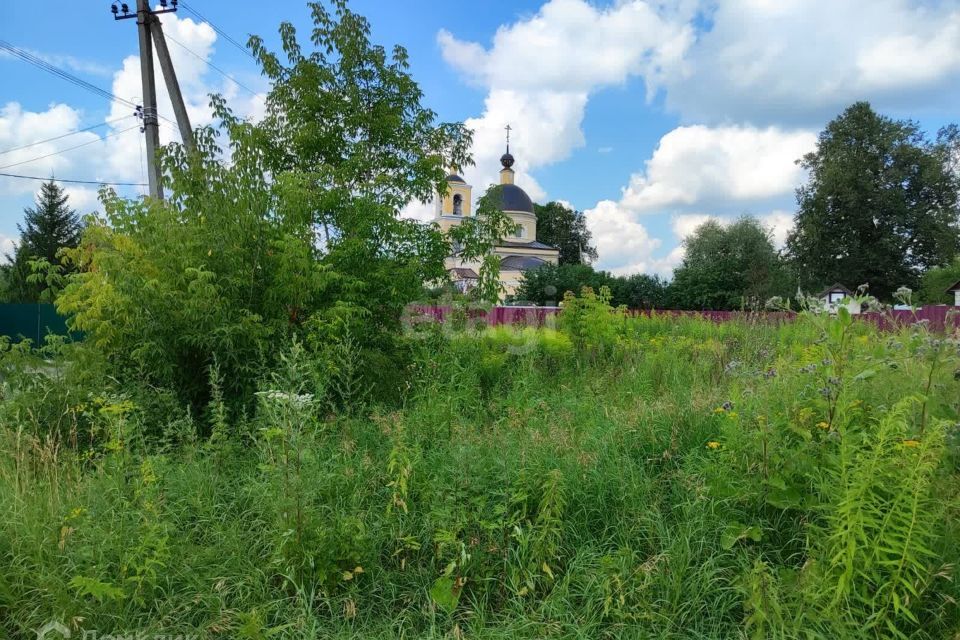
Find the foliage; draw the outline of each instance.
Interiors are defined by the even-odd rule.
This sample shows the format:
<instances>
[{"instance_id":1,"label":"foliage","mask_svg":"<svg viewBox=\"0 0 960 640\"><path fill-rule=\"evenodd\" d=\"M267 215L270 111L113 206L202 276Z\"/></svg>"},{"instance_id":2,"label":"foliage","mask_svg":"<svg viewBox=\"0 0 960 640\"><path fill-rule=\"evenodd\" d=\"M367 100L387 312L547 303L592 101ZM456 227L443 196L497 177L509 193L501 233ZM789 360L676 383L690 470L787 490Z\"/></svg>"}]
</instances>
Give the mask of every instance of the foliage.
<instances>
[{"instance_id":1,"label":"foliage","mask_svg":"<svg viewBox=\"0 0 960 640\"><path fill-rule=\"evenodd\" d=\"M809 172L809 182L796 192L799 209L787 246L806 289L814 290L841 281L851 288L867 282L873 295L885 300L900 286L917 287L921 273L931 267L948 264L959 251L960 175L951 165L956 159L956 128L945 128L937 141L931 141L914 121L899 121L877 114L867 102L857 102L849 107L821 132L816 150L806 155L799 164Z\"/></svg>"},{"instance_id":2,"label":"foliage","mask_svg":"<svg viewBox=\"0 0 960 640\"><path fill-rule=\"evenodd\" d=\"M923 304L954 304L954 294L946 292L948 288L960 281L960 256L945 266L931 268L922 274L918 303Z\"/></svg>"},{"instance_id":3,"label":"foliage","mask_svg":"<svg viewBox=\"0 0 960 640\"><path fill-rule=\"evenodd\" d=\"M789 295L791 284L790 278L773 244L770 233L755 218L743 217L726 228L714 220L706 221L691 236L684 240L685 254L683 261L675 270L671 288L671 299L678 308L726 310L762 308L764 301L775 295Z\"/></svg>"},{"instance_id":4,"label":"foliage","mask_svg":"<svg viewBox=\"0 0 960 640\"><path fill-rule=\"evenodd\" d=\"M586 264L596 260L598 256L596 248L591 245L592 238L583 213L575 210L560 202L552 201L544 205L534 204L537 221L537 240L559 249L559 261L561 265L571 264L575 265Z\"/></svg>"},{"instance_id":5,"label":"foliage","mask_svg":"<svg viewBox=\"0 0 960 640\"><path fill-rule=\"evenodd\" d=\"M608 272L595 270L590 265L572 264L545 265L524 272L522 280L515 297L519 299L533 302L539 305L554 305L563 299L564 294L568 291L578 293L586 286L598 292L603 286L609 288L611 293L611 303L616 306L623 305L635 309L663 308L669 305L668 285L658 276L651 276L644 274L635 274L628 276L614 276Z\"/></svg>"},{"instance_id":6,"label":"foliage","mask_svg":"<svg viewBox=\"0 0 960 640\"><path fill-rule=\"evenodd\" d=\"M557 330L502 327L455 332L422 327L401 410L388 411L367 395L349 412L342 397L330 412L331 372L312 346L291 342L261 382L251 417L214 413L221 424L211 442L142 438L143 401L104 396L88 414L109 437L88 443L24 428L30 410L51 420L63 398L17 383L0 398L0 553L7 569L0 574L0 630L24 638L50 618L64 619L77 633L104 628L236 637L396 637L398 624L411 636L534 637L561 635L616 638L641 628L652 637L944 638L958 629L956 567L960 511L954 372L959 365L956 339L930 334L921 325L885 334L847 315L804 315L791 324L725 323L664 315L625 317L611 306L608 291L568 298ZM29 349L5 356L4 380L32 380ZM178 434L179 417L164 432Z\"/></svg>"},{"instance_id":7,"label":"foliage","mask_svg":"<svg viewBox=\"0 0 960 640\"><path fill-rule=\"evenodd\" d=\"M51 180L42 184L34 206L24 209L24 224L18 224L19 242L15 247L13 256L7 255L8 263L3 269L6 279L6 300L10 302L50 302L59 288L60 282L46 274L60 275L58 267L62 267L61 250L76 247L79 242L82 226L77 212L68 206L69 197L57 183ZM34 278L35 273L42 274Z\"/></svg>"},{"instance_id":8,"label":"foliage","mask_svg":"<svg viewBox=\"0 0 960 640\"><path fill-rule=\"evenodd\" d=\"M211 105L230 141L230 163L225 165L213 129L198 130L195 154L173 144L164 150L162 160L169 197L168 202L129 201L103 190L104 215L91 221L80 247L70 252L70 264L77 269L58 303L60 311L71 316L73 327L88 333L90 345L105 355L117 375L171 389L200 412L209 401L208 370L215 363L219 367L225 398L232 407L249 403L257 378L276 360L276 344L285 344L293 334L308 332L342 341L330 332L348 329L361 366L399 370L406 366L406 350L398 333L403 306L420 295L423 282L441 278L449 246L437 229L399 218L396 211L411 199L429 197L444 181L444 165L468 161L469 133L459 125L435 123L435 114L421 105L422 92L409 75L406 52L397 46L390 55L369 41L369 24L337 1L330 12L322 3L310 4L315 25L310 38L318 50L304 54L289 23L280 28L285 63L254 36L250 45L272 85L266 101L266 117L256 124L237 119L217 95ZM328 342L311 338L308 343L322 358Z\"/></svg>"}]
</instances>

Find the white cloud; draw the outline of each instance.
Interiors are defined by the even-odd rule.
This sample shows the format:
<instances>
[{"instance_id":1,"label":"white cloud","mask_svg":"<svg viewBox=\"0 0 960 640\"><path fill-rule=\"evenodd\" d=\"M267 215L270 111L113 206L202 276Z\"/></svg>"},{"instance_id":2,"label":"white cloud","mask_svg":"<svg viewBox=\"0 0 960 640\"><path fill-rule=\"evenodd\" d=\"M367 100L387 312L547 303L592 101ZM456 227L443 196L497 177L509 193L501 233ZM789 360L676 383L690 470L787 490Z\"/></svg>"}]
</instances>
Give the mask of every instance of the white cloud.
<instances>
[{"instance_id":1,"label":"white cloud","mask_svg":"<svg viewBox=\"0 0 960 640\"><path fill-rule=\"evenodd\" d=\"M910 0L727 0L715 4L706 22L710 25L687 54L683 71L666 78L667 105L679 111L688 121L723 122L728 121L821 123L855 100L868 99L882 105L940 106L950 109L960 95L960 7L953 1L939 3Z\"/></svg>"},{"instance_id":2,"label":"white cloud","mask_svg":"<svg viewBox=\"0 0 960 640\"><path fill-rule=\"evenodd\" d=\"M400 210L399 215L402 218L406 218L416 220L422 222L429 222L433 220L435 216L435 204L432 202L422 203L418 201L412 201Z\"/></svg>"},{"instance_id":3,"label":"white cloud","mask_svg":"<svg viewBox=\"0 0 960 640\"><path fill-rule=\"evenodd\" d=\"M98 191L96 188L91 188L73 185L65 185L64 190L69 199L67 204L81 216L89 214L95 211L99 210Z\"/></svg>"},{"instance_id":4,"label":"white cloud","mask_svg":"<svg viewBox=\"0 0 960 640\"><path fill-rule=\"evenodd\" d=\"M629 209L640 212L655 212L671 206L703 206L727 200L747 201L768 198L790 192L802 181L804 172L794 161L815 147L816 135L809 131L786 131L773 127L762 129L740 126L709 127L698 125L676 128L662 137L644 172L633 175L623 193L622 204Z\"/></svg>"},{"instance_id":5,"label":"white cloud","mask_svg":"<svg viewBox=\"0 0 960 640\"><path fill-rule=\"evenodd\" d=\"M618 273L649 272L667 275L683 258L682 246L676 246L665 256L656 255L663 243L660 239L652 238L640 218L670 215L670 225L677 241L681 242L706 220L715 219L725 224L737 218L736 214L763 211L768 202L787 199L804 179L804 172L794 161L815 147L816 135L808 131L787 131L771 127L761 129L745 126L708 127L697 125L676 128L663 136L643 172L633 175L618 201L604 200L585 212L599 252L598 266ZM782 247L792 223L792 215L783 209L757 215L761 223L770 228L776 245ZM704 213L704 209L720 212L737 211L733 214L721 215Z\"/></svg>"},{"instance_id":6,"label":"white cloud","mask_svg":"<svg viewBox=\"0 0 960 640\"><path fill-rule=\"evenodd\" d=\"M461 41L445 30L437 35L444 59L472 82L488 89L483 115L465 121L475 132L473 150L477 168L466 170L466 177L479 193L490 183L496 182L498 159L504 149L504 126L512 125L511 150L516 158L517 182L535 199L544 197L544 191L527 172L565 158L585 143L581 125L589 95L602 87L621 84L634 75L657 78L665 77L682 63L683 54L692 42L692 28L662 7L638 0L620 2L610 8L597 8L582 0L550 0L533 16L498 29L489 50L477 43Z\"/></svg>"},{"instance_id":7,"label":"white cloud","mask_svg":"<svg viewBox=\"0 0 960 640\"><path fill-rule=\"evenodd\" d=\"M15 248L16 239L4 234L0 234L0 264L9 263L8 256L13 256Z\"/></svg>"},{"instance_id":8,"label":"white cloud","mask_svg":"<svg viewBox=\"0 0 960 640\"><path fill-rule=\"evenodd\" d=\"M717 216L713 216L706 214L684 214L674 216L671 220L671 227L676 238L681 241L694 234L700 226L711 219L718 220Z\"/></svg>"},{"instance_id":9,"label":"white cloud","mask_svg":"<svg viewBox=\"0 0 960 640\"><path fill-rule=\"evenodd\" d=\"M90 131L40 144L31 144L38 141L56 137L80 128L81 112L65 104L53 104L41 112L26 111L15 101L0 107L0 149L12 149L26 145L31 146L0 155L0 168L7 173L44 177L53 176L65 176L81 160L93 167L100 166L98 160L102 158L106 147L97 133ZM34 181L0 177L0 195L20 195L36 191L38 183ZM81 145L85 145L74 151L58 154L60 150Z\"/></svg>"},{"instance_id":10,"label":"white cloud","mask_svg":"<svg viewBox=\"0 0 960 640\"><path fill-rule=\"evenodd\" d=\"M736 221L739 216L720 216L694 213L676 215L671 218L671 228L677 240L681 242L693 234L701 225L710 220L716 221L722 225L726 226ZM775 247L781 250L785 245L787 236L794 226L794 215L790 212L779 210L775 210L771 212L755 216L762 226L769 230Z\"/></svg>"},{"instance_id":11,"label":"white cloud","mask_svg":"<svg viewBox=\"0 0 960 640\"><path fill-rule=\"evenodd\" d=\"M605 200L585 212L588 227L600 258L594 266L621 275L643 272L669 275L673 267L676 256L674 251L664 258L658 258L653 255L662 247L662 240L651 237L644 225L637 221L632 213L626 210L615 201Z\"/></svg>"}]
</instances>

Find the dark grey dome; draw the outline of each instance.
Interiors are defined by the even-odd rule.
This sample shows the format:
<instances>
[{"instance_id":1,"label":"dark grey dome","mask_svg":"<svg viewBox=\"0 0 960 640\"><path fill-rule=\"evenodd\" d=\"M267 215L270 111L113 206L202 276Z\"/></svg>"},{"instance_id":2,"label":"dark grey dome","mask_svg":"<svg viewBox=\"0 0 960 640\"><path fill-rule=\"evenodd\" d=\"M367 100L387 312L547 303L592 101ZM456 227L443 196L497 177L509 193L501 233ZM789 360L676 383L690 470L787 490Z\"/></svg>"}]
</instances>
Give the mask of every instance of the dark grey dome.
<instances>
[{"instance_id":1,"label":"dark grey dome","mask_svg":"<svg viewBox=\"0 0 960 640\"><path fill-rule=\"evenodd\" d=\"M501 261L501 268L509 270L525 270L534 269L547 263L538 257L528 256L513 255L505 258Z\"/></svg>"},{"instance_id":2,"label":"dark grey dome","mask_svg":"<svg viewBox=\"0 0 960 640\"><path fill-rule=\"evenodd\" d=\"M501 156L500 160L503 167L508 168L512 167L515 161L513 156L508 151L503 155Z\"/></svg>"},{"instance_id":3,"label":"dark grey dome","mask_svg":"<svg viewBox=\"0 0 960 640\"><path fill-rule=\"evenodd\" d=\"M449 182L465 183L465 181L460 175L453 173L446 177L446 181Z\"/></svg>"},{"instance_id":4,"label":"dark grey dome","mask_svg":"<svg viewBox=\"0 0 960 640\"><path fill-rule=\"evenodd\" d=\"M530 198L523 189L513 184L503 184L501 194L501 209L504 211L512 211L525 212L533 214L534 210L533 204Z\"/></svg>"}]
</instances>

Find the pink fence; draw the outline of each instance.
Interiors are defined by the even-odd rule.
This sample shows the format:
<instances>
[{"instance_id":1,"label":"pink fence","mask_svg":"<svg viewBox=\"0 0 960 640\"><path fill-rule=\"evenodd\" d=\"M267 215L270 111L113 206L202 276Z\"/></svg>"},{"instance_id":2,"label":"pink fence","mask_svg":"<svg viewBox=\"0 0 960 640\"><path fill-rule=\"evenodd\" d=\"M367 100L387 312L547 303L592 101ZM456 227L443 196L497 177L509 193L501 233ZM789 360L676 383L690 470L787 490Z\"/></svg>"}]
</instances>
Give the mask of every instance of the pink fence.
<instances>
[{"instance_id":1,"label":"pink fence","mask_svg":"<svg viewBox=\"0 0 960 640\"><path fill-rule=\"evenodd\" d=\"M913 311L868 312L856 316L859 320L873 323L882 330L891 330L904 326L922 322L927 324L931 330L940 331L947 329L952 332L960 329L960 308L945 306L929 306ZM539 327L547 323L547 318L556 314L561 310L557 307L541 307L521 306L513 307L497 306L489 309L477 308L468 309L466 314L470 321L483 323L489 326L514 325ZM629 314L634 316L655 314L659 316L668 315L680 317L699 317L716 322L739 320L780 323L793 320L797 314L790 312L767 312L663 310L628 310ZM446 322L454 312L451 306L415 305L410 308L410 315L430 318L438 322Z\"/></svg>"}]
</instances>

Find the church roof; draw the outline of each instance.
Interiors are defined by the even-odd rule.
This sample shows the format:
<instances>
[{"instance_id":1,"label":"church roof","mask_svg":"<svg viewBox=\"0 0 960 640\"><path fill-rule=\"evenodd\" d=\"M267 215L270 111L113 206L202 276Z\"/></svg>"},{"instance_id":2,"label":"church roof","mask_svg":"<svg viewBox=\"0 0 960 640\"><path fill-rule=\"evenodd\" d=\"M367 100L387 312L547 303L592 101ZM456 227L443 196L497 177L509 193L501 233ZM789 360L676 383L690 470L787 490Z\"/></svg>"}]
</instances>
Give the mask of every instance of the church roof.
<instances>
[{"instance_id":1,"label":"church roof","mask_svg":"<svg viewBox=\"0 0 960 640\"><path fill-rule=\"evenodd\" d=\"M533 214L534 210L532 201L523 189L513 184L503 184L501 194L501 210L506 211L525 212Z\"/></svg>"},{"instance_id":2,"label":"church roof","mask_svg":"<svg viewBox=\"0 0 960 640\"><path fill-rule=\"evenodd\" d=\"M532 269L546 264L545 260L532 256L511 255L503 259L501 263L501 268L509 270L523 270Z\"/></svg>"},{"instance_id":3,"label":"church roof","mask_svg":"<svg viewBox=\"0 0 960 640\"><path fill-rule=\"evenodd\" d=\"M451 173L446 177L446 181L449 182L465 183L465 181L462 177L455 173Z\"/></svg>"}]
</instances>

